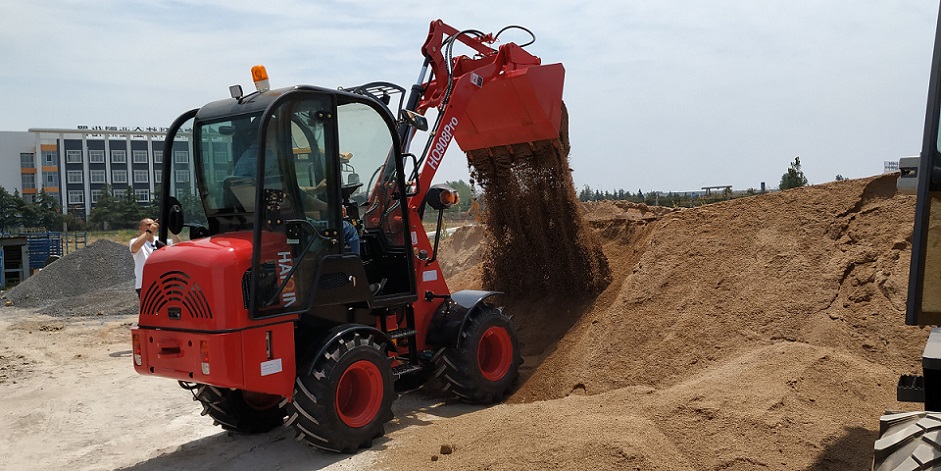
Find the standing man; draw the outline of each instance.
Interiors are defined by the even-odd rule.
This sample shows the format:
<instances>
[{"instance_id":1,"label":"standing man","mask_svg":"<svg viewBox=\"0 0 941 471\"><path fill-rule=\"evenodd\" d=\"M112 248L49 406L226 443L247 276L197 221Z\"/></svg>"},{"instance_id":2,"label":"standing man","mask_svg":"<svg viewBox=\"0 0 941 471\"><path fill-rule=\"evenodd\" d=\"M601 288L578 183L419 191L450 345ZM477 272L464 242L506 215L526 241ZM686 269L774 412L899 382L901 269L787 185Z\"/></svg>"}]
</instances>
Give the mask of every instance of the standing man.
<instances>
[{"instance_id":1,"label":"standing man","mask_svg":"<svg viewBox=\"0 0 941 471\"><path fill-rule=\"evenodd\" d=\"M148 257L156 248L155 244L159 225L154 219L148 218L140 220L139 229L139 235L130 240L129 247L135 262L135 289L139 298L142 286L142 274L144 265ZM171 240L167 243L179 242L178 236L171 234Z\"/></svg>"}]
</instances>

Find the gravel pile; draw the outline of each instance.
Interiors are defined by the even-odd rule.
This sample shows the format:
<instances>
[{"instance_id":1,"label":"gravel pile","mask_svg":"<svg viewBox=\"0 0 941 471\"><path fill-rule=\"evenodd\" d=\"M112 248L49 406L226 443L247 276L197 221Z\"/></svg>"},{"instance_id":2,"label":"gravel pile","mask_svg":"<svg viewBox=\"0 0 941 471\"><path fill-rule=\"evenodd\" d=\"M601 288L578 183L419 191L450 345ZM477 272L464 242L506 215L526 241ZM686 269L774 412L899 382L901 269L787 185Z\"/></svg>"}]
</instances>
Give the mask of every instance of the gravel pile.
<instances>
[{"instance_id":1,"label":"gravel pile","mask_svg":"<svg viewBox=\"0 0 941 471\"><path fill-rule=\"evenodd\" d=\"M35 308L40 312L54 316L83 316L136 314L138 307L138 300L133 288L134 278L134 262L127 246L106 240L99 240L84 248L65 256L26 280L6 293L5 297L18 307Z\"/></svg>"}]
</instances>

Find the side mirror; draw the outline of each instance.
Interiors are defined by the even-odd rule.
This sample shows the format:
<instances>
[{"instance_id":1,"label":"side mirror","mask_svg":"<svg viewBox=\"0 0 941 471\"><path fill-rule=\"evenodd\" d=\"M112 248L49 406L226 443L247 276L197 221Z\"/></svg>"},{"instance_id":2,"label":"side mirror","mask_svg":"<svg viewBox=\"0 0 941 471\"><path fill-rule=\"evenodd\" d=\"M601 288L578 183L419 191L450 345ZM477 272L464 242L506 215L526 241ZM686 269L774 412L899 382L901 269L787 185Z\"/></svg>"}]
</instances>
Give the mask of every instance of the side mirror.
<instances>
[{"instance_id":1,"label":"side mirror","mask_svg":"<svg viewBox=\"0 0 941 471\"><path fill-rule=\"evenodd\" d=\"M168 199L167 203L169 207L169 215L166 222L168 230L174 235L178 235L182 232L184 225L184 216L182 206L178 199L171 195Z\"/></svg>"},{"instance_id":2,"label":"side mirror","mask_svg":"<svg viewBox=\"0 0 941 471\"><path fill-rule=\"evenodd\" d=\"M428 124L427 119L423 116L419 114L409 110L403 109L400 113L401 120L410 126L419 130L420 131L428 131Z\"/></svg>"}]
</instances>

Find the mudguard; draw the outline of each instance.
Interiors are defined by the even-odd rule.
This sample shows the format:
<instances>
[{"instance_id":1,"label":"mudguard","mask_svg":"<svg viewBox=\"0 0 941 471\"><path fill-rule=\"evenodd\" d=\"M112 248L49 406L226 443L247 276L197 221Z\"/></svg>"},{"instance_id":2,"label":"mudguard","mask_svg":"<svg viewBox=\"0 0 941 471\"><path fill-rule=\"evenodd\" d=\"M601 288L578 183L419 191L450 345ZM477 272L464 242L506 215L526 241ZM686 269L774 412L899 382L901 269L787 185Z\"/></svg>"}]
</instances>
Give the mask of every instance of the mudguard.
<instances>
[{"instance_id":1,"label":"mudguard","mask_svg":"<svg viewBox=\"0 0 941 471\"><path fill-rule=\"evenodd\" d=\"M309 356L303 355L303 362L298 363L298 375L313 374L312 371L301 370L309 365L311 359L319 357L326 354L331 345L335 343L338 339L351 332L358 331L372 335L384 342L387 348L394 344L387 334L371 326L359 324L343 324L335 327L325 334L320 343L315 355Z\"/></svg>"},{"instance_id":2,"label":"mudguard","mask_svg":"<svg viewBox=\"0 0 941 471\"><path fill-rule=\"evenodd\" d=\"M441 304L431 320L426 340L426 344L438 347L452 347L457 346L460 332L464 329L467 320L486 299L504 293L497 291L471 290L464 290L453 293L450 298Z\"/></svg>"}]
</instances>

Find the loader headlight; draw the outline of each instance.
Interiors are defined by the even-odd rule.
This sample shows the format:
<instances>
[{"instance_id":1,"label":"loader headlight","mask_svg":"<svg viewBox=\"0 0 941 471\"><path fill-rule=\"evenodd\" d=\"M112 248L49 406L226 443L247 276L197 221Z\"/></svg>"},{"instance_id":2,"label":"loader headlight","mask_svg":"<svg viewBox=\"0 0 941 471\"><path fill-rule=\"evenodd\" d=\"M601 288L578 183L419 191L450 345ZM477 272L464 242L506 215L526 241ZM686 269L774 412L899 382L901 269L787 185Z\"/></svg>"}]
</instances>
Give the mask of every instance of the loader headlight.
<instances>
[{"instance_id":1,"label":"loader headlight","mask_svg":"<svg viewBox=\"0 0 941 471\"><path fill-rule=\"evenodd\" d=\"M438 185L434 185L429 189L426 197L426 201L430 206L436 210L440 210L447 209L454 205L458 204L460 199L458 192L447 185L439 184Z\"/></svg>"}]
</instances>

